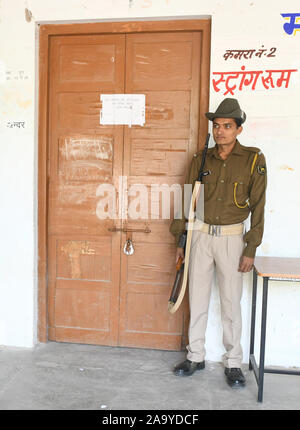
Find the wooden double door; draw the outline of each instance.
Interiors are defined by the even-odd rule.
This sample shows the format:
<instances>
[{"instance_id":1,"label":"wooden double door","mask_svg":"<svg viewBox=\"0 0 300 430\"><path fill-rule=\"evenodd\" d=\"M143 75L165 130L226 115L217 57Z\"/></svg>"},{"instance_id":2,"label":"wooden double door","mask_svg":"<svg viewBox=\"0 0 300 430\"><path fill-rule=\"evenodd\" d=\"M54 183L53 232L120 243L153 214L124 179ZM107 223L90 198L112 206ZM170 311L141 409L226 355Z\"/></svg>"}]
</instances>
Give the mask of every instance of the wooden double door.
<instances>
[{"instance_id":1,"label":"wooden double door","mask_svg":"<svg viewBox=\"0 0 300 430\"><path fill-rule=\"evenodd\" d=\"M170 221L173 217L174 200L171 193L170 215L167 219L162 207L173 184L183 184L187 167L193 154L199 147L199 120L202 31L158 32L125 34L81 34L52 36L49 44L48 163L47 241L47 284L48 338L56 341L180 350L187 320L184 305L174 316L167 311L167 305L174 278L175 249L173 236L169 232ZM146 94L145 126L100 125L101 94ZM108 193L111 188L116 192L112 193L116 215L115 219L101 217L99 210L109 204ZM131 256L124 253L124 246L127 239L132 241L134 252ZM130 218L129 207L144 218ZM153 194L153 185L161 188L159 193Z\"/></svg>"}]
</instances>

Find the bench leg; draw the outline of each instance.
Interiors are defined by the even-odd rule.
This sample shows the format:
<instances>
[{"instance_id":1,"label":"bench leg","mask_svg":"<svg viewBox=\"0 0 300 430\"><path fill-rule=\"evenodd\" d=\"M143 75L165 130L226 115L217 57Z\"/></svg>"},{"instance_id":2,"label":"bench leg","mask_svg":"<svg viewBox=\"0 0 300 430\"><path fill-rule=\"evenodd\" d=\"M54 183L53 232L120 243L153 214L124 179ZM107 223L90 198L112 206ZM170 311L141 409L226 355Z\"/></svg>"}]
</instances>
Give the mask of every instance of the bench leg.
<instances>
[{"instance_id":1,"label":"bench leg","mask_svg":"<svg viewBox=\"0 0 300 430\"><path fill-rule=\"evenodd\" d=\"M253 279L252 300L251 321L250 343L250 356L254 354L255 333L255 328L256 308L257 287L257 274L255 269L253 269ZM249 370L253 370L253 368L250 359L249 362Z\"/></svg>"},{"instance_id":2,"label":"bench leg","mask_svg":"<svg viewBox=\"0 0 300 430\"><path fill-rule=\"evenodd\" d=\"M264 374L265 347L266 333L267 310L268 288L268 284L269 278L264 276L263 281L263 288L262 305L261 328L260 354L259 369L258 395L258 401L262 403L263 397Z\"/></svg>"}]
</instances>

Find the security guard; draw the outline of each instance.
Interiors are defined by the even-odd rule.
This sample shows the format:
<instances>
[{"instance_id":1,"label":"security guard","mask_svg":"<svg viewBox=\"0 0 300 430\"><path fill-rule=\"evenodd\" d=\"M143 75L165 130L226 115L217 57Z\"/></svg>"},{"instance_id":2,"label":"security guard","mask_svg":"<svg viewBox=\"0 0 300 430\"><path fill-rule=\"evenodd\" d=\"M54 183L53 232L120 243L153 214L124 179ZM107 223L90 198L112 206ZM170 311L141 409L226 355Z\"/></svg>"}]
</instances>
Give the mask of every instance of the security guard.
<instances>
[{"instance_id":1,"label":"security guard","mask_svg":"<svg viewBox=\"0 0 300 430\"><path fill-rule=\"evenodd\" d=\"M242 325L240 300L242 293L242 274L251 270L253 266L256 249L260 244L263 236L265 195L267 181L265 157L258 148L242 146L237 139L243 129L242 125L246 119L246 115L241 109L236 99L225 98L214 113L206 113L206 117L213 122L213 135L216 145L208 149L204 169L210 173L203 178L204 190L204 222L196 219L191 243L189 273L189 292L190 312L189 341L187 359L174 368L174 374L186 377L205 367L205 335L213 276L215 267L219 286L223 332L223 342L226 352L223 356L226 379L231 387L245 386L245 379L241 369L242 349L240 344ZM203 150L194 155L185 183L194 184L198 176ZM185 217L172 221L170 229L178 244L180 236L185 231ZM251 228L245 235L243 222L251 213ZM183 249L178 247L176 259L183 255Z\"/></svg>"}]
</instances>

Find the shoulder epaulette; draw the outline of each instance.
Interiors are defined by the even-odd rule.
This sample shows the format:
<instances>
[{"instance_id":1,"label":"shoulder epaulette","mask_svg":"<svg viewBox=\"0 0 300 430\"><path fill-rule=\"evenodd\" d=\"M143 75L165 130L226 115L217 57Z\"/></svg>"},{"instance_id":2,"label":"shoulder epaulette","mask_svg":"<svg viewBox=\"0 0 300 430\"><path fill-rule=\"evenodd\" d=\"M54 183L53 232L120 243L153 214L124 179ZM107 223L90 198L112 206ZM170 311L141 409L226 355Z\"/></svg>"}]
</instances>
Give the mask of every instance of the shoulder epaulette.
<instances>
[{"instance_id":1,"label":"shoulder epaulette","mask_svg":"<svg viewBox=\"0 0 300 430\"><path fill-rule=\"evenodd\" d=\"M255 147L251 147L243 146L244 147L241 147L247 151L253 152L258 154L259 156L262 152L259 148Z\"/></svg>"}]
</instances>

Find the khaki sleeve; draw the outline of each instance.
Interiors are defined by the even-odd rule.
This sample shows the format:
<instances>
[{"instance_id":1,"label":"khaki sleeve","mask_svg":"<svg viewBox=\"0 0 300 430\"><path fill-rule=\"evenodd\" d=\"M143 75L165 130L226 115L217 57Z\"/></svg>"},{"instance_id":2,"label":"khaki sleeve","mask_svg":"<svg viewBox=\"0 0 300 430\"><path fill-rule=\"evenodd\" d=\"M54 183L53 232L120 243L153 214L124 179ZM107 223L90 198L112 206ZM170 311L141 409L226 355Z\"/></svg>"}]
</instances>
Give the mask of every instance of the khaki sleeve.
<instances>
[{"instance_id":1,"label":"khaki sleeve","mask_svg":"<svg viewBox=\"0 0 300 430\"><path fill-rule=\"evenodd\" d=\"M186 223L184 203L185 199L184 192L184 188L183 186L182 193L182 206L181 217L179 217L173 220L170 226L169 230L175 238L175 241L177 247L178 245L179 239L182 233L185 231L186 227ZM192 160L191 164L186 176L185 180L185 184L190 184L194 185L195 181L197 178L198 171L197 164L197 159L195 156Z\"/></svg>"},{"instance_id":2,"label":"khaki sleeve","mask_svg":"<svg viewBox=\"0 0 300 430\"><path fill-rule=\"evenodd\" d=\"M244 239L246 246L242 255L249 257L254 258L256 253L256 248L261 244L263 235L264 225L264 210L266 197L267 177L266 163L264 155L260 154L256 162L250 184L249 199L251 217L250 221L251 225L250 230L245 234Z\"/></svg>"}]
</instances>

